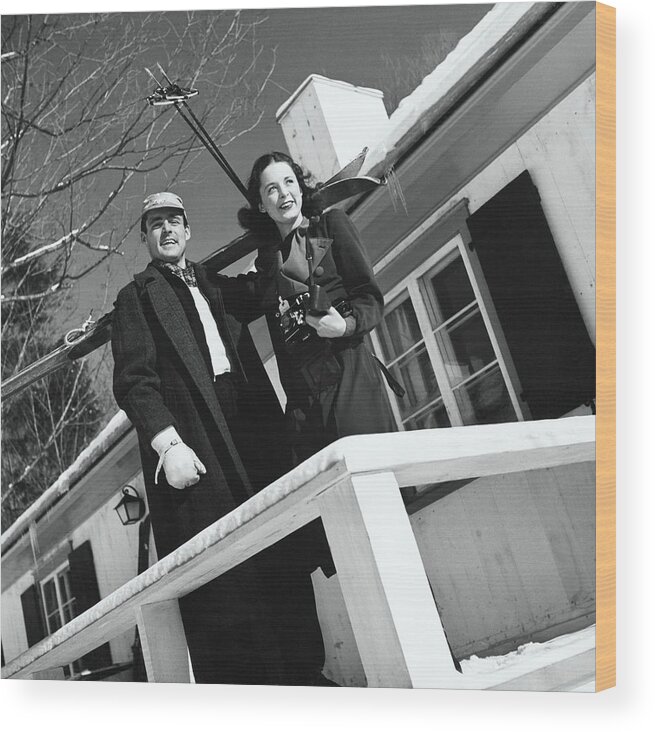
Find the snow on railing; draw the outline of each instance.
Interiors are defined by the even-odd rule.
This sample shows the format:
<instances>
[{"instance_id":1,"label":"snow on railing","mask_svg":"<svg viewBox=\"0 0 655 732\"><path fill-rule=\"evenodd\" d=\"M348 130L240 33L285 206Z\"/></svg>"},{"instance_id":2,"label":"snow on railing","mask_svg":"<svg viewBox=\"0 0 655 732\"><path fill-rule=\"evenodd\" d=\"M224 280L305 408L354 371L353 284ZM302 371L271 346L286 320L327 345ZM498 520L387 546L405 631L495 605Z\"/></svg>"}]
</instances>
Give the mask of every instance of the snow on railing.
<instances>
[{"instance_id":1,"label":"snow on railing","mask_svg":"<svg viewBox=\"0 0 655 732\"><path fill-rule=\"evenodd\" d=\"M222 574L321 515L369 687L472 688L470 682L456 672L400 492L398 487L538 469L595 460L595 418L588 416L553 420L451 428L342 438L313 456L50 636L7 664L2 670L3 678L55 678L48 670L67 664L112 638L138 625L149 681L189 681L189 671L185 640L177 599ZM362 577L366 577L366 592L362 592Z\"/></svg>"}]
</instances>

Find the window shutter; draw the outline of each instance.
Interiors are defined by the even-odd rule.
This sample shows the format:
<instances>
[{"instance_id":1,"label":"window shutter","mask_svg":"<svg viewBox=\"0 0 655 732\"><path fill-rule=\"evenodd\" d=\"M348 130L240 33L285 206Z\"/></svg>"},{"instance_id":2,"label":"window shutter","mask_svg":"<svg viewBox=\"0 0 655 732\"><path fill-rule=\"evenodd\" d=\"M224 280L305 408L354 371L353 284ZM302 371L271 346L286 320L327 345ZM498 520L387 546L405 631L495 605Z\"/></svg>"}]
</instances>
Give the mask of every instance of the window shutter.
<instances>
[{"instance_id":1,"label":"window shutter","mask_svg":"<svg viewBox=\"0 0 655 732\"><path fill-rule=\"evenodd\" d=\"M590 339L540 203L539 194L526 170L468 219L469 230L522 387L522 396L529 406L534 419L557 418L581 404L589 403L595 398L595 349Z\"/></svg>"},{"instance_id":2,"label":"window shutter","mask_svg":"<svg viewBox=\"0 0 655 732\"><path fill-rule=\"evenodd\" d=\"M44 619L40 594L38 586L34 584L25 591L21 596L21 602L23 615L26 631L28 647L32 646L42 639L47 635Z\"/></svg>"},{"instance_id":3,"label":"window shutter","mask_svg":"<svg viewBox=\"0 0 655 732\"><path fill-rule=\"evenodd\" d=\"M151 528L151 521L148 513L139 525L139 545L137 563L137 574L140 574L148 569L149 563L150 532Z\"/></svg>"},{"instance_id":4,"label":"window shutter","mask_svg":"<svg viewBox=\"0 0 655 732\"><path fill-rule=\"evenodd\" d=\"M69 556L70 580L71 592L75 598L76 615L80 614L96 604L100 598L91 545L88 540L72 551ZM109 644L106 643L83 656L83 666L91 670L108 666L112 664Z\"/></svg>"}]
</instances>

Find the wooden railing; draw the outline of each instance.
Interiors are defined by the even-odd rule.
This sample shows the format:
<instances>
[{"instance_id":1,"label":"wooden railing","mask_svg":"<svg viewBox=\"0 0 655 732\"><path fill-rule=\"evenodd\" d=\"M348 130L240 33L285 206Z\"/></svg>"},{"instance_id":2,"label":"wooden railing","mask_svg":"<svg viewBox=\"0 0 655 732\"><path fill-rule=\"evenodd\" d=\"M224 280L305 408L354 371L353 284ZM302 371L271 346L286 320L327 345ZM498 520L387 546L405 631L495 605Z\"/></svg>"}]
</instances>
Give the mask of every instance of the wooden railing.
<instances>
[{"instance_id":1,"label":"wooden railing","mask_svg":"<svg viewBox=\"0 0 655 732\"><path fill-rule=\"evenodd\" d=\"M322 516L347 610L369 686L446 688L467 687L466 681L456 672L398 486L416 485L536 469L595 460L595 421L593 417L575 417L558 420L453 428L344 438L327 447L57 631L3 667L3 678L56 678L50 670L68 663L134 626L138 625L149 681L190 681L186 645L177 599L222 574L317 517Z\"/></svg>"}]
</instances>

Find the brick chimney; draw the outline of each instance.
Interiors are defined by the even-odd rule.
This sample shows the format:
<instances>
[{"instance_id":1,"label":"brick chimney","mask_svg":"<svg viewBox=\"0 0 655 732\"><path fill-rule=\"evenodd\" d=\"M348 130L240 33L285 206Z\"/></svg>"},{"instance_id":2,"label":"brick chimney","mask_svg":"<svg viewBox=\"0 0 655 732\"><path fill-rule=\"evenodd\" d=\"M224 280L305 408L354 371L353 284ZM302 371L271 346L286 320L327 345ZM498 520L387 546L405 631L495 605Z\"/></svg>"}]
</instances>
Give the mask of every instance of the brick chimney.
<instances>
[{"instance_id":1,"label":"brick chimney","mask_svg":"<svg viewBox=\"0 0 655 732\"><path fill-rule=\"evenodd\" d=\"M365 146L372 147L387 130L388 120L381 91L357 86L318 75L311 75L305 80L285 103L277 110L276 119L281 126L290 155L305 169L311 172L318 181L325 182L360 153Z\"/></svg>"}]
</instances>

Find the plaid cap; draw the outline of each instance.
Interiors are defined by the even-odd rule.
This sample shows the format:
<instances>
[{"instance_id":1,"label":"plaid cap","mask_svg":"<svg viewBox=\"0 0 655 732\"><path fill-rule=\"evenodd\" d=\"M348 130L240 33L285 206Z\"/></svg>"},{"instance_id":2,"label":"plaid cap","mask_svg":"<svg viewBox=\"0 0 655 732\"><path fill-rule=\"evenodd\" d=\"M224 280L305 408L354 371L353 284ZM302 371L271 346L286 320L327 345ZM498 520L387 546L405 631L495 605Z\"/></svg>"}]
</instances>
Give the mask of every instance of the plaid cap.
<instances>
[{"instance_id":1,"label":"plaid cap","mask_svg":"<svg viewBox=\"0 0 655 732\"><path fill-rule=\"evenodd\" d=\"M176 194L169 192L159 192L146 197L143 203L142 217L150 211L162 208L170 208L179 209L186 215L182 199Z\"/></svg>"}]
</instances>

